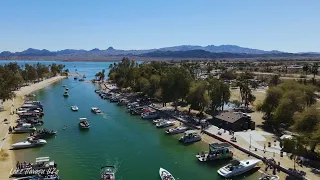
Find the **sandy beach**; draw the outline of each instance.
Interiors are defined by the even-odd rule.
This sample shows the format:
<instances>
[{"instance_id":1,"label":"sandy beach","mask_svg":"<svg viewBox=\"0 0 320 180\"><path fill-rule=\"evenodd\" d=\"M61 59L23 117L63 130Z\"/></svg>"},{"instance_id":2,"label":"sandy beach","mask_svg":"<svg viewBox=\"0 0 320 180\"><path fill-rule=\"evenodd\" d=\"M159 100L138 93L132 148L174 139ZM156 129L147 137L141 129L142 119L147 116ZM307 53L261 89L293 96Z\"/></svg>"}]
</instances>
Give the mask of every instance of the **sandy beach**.
<instances>
[{"instance_id":1,"label":"sandy beach","mask_svg":"<svg viewBox=\"0 0 320 180\"><path fill-rule=\"evenodd\" d=\"M9 179L9 173L11 169L15 164L16 162L14 154L14 152L9 150L10 147L12 143L12 135L8 134L8 130L9 126L14 126L17 118L15 115L10 115L12 111L19 107L23 104L24 100L24 96L31 93L35 91L46 87L52 84L65 78L67 78L64 76L56 76L34 84L20 88L20 90L16 91L16 96L13 100L9 100L3 103L3 105L4 111L0 112L0 135L1 139L0 144L0 179L2 180ZM4 118L5 119L9 120L6 122L4 122Z\"/></svg>"}]
</instances>

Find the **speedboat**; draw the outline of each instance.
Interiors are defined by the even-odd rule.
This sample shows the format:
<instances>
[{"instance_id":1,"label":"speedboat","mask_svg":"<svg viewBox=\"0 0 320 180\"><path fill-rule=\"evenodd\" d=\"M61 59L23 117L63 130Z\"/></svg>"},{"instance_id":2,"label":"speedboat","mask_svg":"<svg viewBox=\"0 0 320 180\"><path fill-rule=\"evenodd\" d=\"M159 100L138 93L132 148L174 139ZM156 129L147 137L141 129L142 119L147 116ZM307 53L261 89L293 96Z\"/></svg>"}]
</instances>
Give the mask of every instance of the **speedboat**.
<instances>
[{"instance_id":1,"label":"speedboat","mask_svg":"<svg viewBox=\"0 0 320 180\"><path fill-rule=\"evenodd\" d=\"M93 113L97 114L101 113L101 110L96 107L92 107L91 110Z\"/></svg>"},{"instance_id":2,"label":"speedboat","mask_svg":"<svg viewBox=\"0 0 320 180\"><path fill-rule=\"evenodd\" d=\"M61 86L64 87L66 87L66 85Z\"/></svg>"},{"instance_id":3,"label":"speedboat","mask_svg":"<svg viewBox=\"0 0 320 180\"><path fill-rule=\"evenodd\" d=\"M163 128L173 126L175 125L175 122L173 121L163 121L156 124L157 129L158 128Z\"/></svg>"},{"instance_id":4,"label":"speedboat","mask_svg":"<svg viewBox=\"0 0 320 180\"><path fill-rule=\"evenodd\" d=\"M101 167L101 173L100 171L101 179L102 180L115 180L115 174L116 170L114 166L105 166Z\"/></svg>"},{"instance_id":5,"label":"speedboat","mask_svg":"<svg viewBox=\"0 0 320 180\"><path fill-rule=\"evenodd\" d=\"M74 80L77 80L79 78L76 76L75 75Z\"/></svg>"},{"instance_id":6,"label":"speedboat","mask_svg":"<svg viewBox=\"0 0 320 180\"><path fill-rule=\"evenodd\" d=\"M142 113L141 115L142 119L154 119L158 117L159 115L157 111L149 111L151 112Z\"/></svg>"},{"instance_id":7,"label":"speedboat","mask_svg":"<svg viewBox=\"0 0 320 180\"><path fill-rule=\"evenodd\" d=\"M94 91L96 92L94 93L98 93L98 94L102 91L98 89Z\"/></svg>"},{"instance_id":8,"label":"speedboat","mask_svg":"<svg viewBox=\"0 0 320 180\"><path fill-rule=\"evenodd\" d=\"M179 126L177 127L168 129L166 132L166 134L176 134L183 133L189 128L184 126Z\"/></svg>"},{"instance_id":9,"label":"speedboat","mask_svg":"<svg viewBox=\"0 0 320 180\"><path fill-rule=\"evenodd\" d=\"M21 125L17 126L13 128L13 132L16 133L28 133L36 131L36 128L29 123L24 123Z\"/></svg>"},{"instance_id":10,"label":"speedboat","mask_svg":"<svg viewBox=\"0 0 320 180\"><path fill-rule=\"evenodd\" d=\"M266 175L258 179L261 180L279 180L280 179L279 176L275 175Z\"/></svg>"},{"instance_id":11,"label":"speedboat","mask_svg":"<svg viewBox=\"0 0 320 180\"><path fill-rule=\"evenodd\" d=\"M64 97L68 97L69 96L68 91L65 91L63 95Z\"/></svg>"},{"instance_id":12,"label":"speedboat","mask_svg":"<svg viewBox=\"0 0 320 180\"><path fill-rule=\"evenodd\" d=\"M64 89L67 91L70 89L68 88Z\"/></svg>"},{"instance_id":13,"label":"speedboat","mask_svg":"<svg viewBox=\"0 0 320 180\"><path fill-rule=\"evenodd\" d=\"M154 124L156 124L167 120L165 119L161 119L163 118L159 119L156 119L151 122Z\"/></svg>"},{"instance_id":14,"label":"speedboat","mask_svg":"<svg viewBox=\"0 0 320 180\"><path fill-rule=\"evenodd\" d=\"M179 141L185 144L190 143L196 142L201 140L201 136L197 134L197 132L193 130L187 130L189 131L185 131L184 136L180 137Z\"/></svg>"},{"instance_id":15,"label":"speedboat","mask_svg":"<svg viewBox=\"0 0 320 180\"><path fill-rule=\"evenodd\" d=\"M233 157L233 153L232 151L233 147L228 143L211 143L213 144L209 144L209 152L202 152L197 154L196 157L200 162L213 161L213 160L224 159L232 158Z\"/></svg>"},{"instance_id":16,"label":"speedboat","mask_svg":"<svg viewBox=\"0 0 320 180\"><path fill-rule=\"evenodd\" d=\"M84 79L82 78L80 79L78 80L80 81L84 81Z\"/></svg>"},{"instance_id":17,"label":"speedboat","mask_svg":"<svg viewBox=\"0 0 320 180\"><path fill-rule=\"evenodd\" d=\"M89 122L88 124L87 118L79 118L79 127L82 129L89 129L90 127Z\"/></svg>"},{"instance_id":18,"label":"speedboat","mask_svg":"<svg viewBox=\"0 0 320 180\"><path fill-rule=\"evenodd\" d=\"M175 180L175 179L171 174L170 172L162 168L160 168L159 171L160 178L163 180Z\"/></svg>"},{"instance_id":19,"label":"speedboat","mask_svg":"<svg viewBox=\"0 0 320 180\"><path fill-rule=\"evenodd\" d=\"M39 130L34 133L29 134L32 136L30 137L29 138L44 139L51 137L56 135L57 131L50 131L46 129L41 129L43 130Z\"/></svg>"},{"instance_id":20,"label":"speedboat","mask_svg":"<svg viewBox=\"0 0 320 180\"><path fill-rule=\"evenodd\" d=\"M254 168L261 160L255 159L250 159L248 160L244 160L240 161L236 160L232 160L229 164L221 168L217 171L220 175L226 178L228 178L242 174Z\"/></svg>"},{"instance_id":21,"label":"speedboat","mask_svg":"<svg viewBox=\"0 0 320 180\"><path fill-rule=\"evenodd\" d=\"M45 145L47 143L46 140L40 139L30 138L32 139L25 140L27 141L20 142L13 144L12 145L12 149L18 149L29 148L41 146Z\"/></svg>"},{"instance_id":22,"label":"speedboat","mask_svg":"<svg viewBox=\"0 0 320 180\"><path fill-rule=\"evenodd\" d=\"M76 106L71 106L72 111L78 111L78 107Z\"/></svg>"}]
</instances>

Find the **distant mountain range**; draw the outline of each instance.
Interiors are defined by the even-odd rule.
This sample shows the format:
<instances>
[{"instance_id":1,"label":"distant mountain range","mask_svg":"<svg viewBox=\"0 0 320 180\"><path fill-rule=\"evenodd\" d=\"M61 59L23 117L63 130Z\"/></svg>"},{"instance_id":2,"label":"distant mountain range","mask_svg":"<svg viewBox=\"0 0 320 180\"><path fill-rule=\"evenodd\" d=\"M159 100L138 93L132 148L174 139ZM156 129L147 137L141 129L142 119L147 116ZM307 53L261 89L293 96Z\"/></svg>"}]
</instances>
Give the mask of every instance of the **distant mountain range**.
<instances>
[{"instance_id":1,"label":"distant mountain range","mask_svg":"<svg viewBox=\"0 0 320 180\"><path fill-rule=\"evenodd\" d=\"M271 57L276 56L287 57L300 55L305 56L310 55L315 56L320 53L300 53L296 54L283 52L274 50L272 51L267 51L256 49L247 48L234 45L222 45L218 46L212 45L204 46L182 45L180 46L166 47L157 49L139 50L117 50L112 47L102 50L96 48L91 50L83 50L67 49L56 51L51 51L44 49L40 50L31 48L20 52L14 52L4 51L0 53L0 57L32 57L36 56L39 57L43 56L72 57L97 57L120 56L156 57L189 58L239 58L262 57Z\"/></svg>"}]
</instances>

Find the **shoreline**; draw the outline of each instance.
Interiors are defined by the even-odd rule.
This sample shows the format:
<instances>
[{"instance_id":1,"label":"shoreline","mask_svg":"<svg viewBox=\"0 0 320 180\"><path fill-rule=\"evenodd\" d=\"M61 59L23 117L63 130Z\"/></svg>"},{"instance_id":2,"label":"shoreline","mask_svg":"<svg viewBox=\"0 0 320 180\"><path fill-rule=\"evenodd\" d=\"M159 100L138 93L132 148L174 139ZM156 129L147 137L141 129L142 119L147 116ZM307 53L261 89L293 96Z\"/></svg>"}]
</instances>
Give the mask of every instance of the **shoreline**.
<instances>
[{"instance_id":1,"label":"shoreline","mask_svg":"<svg viewBox=\"0 0 320 180\"><path fill-rule=\"evenodd\" d=\"M0 159L0 179L9 179L9 175L11 168L15 166L16 161L16 157L14 151L9 150L12 143L13 137L12 139L12 134L7 134L9 125L10 126L14 126L17 118L15 115L10 115L11 111L21 106L24 102L24 96L33 92L44 88L50 85L63 79L68 78L65 76L57 76L50 78L37 83L22 87L17 91L15 91L16 95L16 97L3 103L4 111L0 113L0 122L1 120L0 129L1 129L0 134L1 137L0 150L5 157L2 159ZM8 124L3 123L3 119L8 119Z\"/></svg>"},{"instance_id":2,"label":"shoreline","mask_svg":"<svg viewBox=\"0 0 320 180\"><path fill-rule=\"evenodd\" d=\"M291 174L291 172L288 172L288 168L292 168L293 162L287 155L281 157L277 153L276 157L275 154L271 152L265 152L264 154L262 150L255 151L253 147L248 149L249 145L246 141L241 138L243 137L237 137L238 141L233 149L235 158L246 159L251 156L264 160L263 157L268 158L274 158L277 162L281 162L281 166L278 168L282 170L276 174L282 179L286 178L287 174ZM220 140L221 137L211 137L215 135L211 134L213 133L206 130L204 134L200 133L202 138L202 142L209 144L215 142L223 142L227 139L222 138L223 141ZM254 109L257 103L261 102L265 98L266 92L264 91L253 91L257 96L257 102L253 106ZM310 172L310 168L304 167L297 167L298 170L303 170L307 172L306 178L314 179L320 177ZM100 89L104 89L105 91L109 91L113 86L106 81L106 82L99 83ZM266 170L266 164L261 164L259 172L263 174L272 174L272 169ZM262 118L258 116L263 113L257 112L252 113L254 119L258 121L257 124L262 124ZM236 99L239 94L239 90L237 91L232 91L232 99ZM184 120L174 117L180 122L185 124ZM261 128L257 128L258 131L263 131ZM149 106L149 107L158 110L160 109L155 108ZM198 132L200 132L199 128L196 128ZM264 142L271 140L269 139Z\"/></svg>"}]
</instances>

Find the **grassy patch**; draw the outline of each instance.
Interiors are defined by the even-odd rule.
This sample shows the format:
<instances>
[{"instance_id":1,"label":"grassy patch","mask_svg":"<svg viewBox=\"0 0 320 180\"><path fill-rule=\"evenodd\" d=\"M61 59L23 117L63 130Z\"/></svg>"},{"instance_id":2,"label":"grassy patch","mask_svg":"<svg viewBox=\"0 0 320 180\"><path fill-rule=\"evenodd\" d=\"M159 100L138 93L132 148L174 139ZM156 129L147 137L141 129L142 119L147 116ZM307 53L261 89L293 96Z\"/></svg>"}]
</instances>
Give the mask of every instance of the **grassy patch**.
<instances>
[{"instance_id":1,"label":"grassy patch","mask_svg":"<svg viewBox=\"0 0 320 180\"><path fill-rule=\"evenodd\" d=\"M0 150L0 161L6 161L8 159L9 155L8 153L2 150L1 152Z\"/></svg>"}]
</instances>

